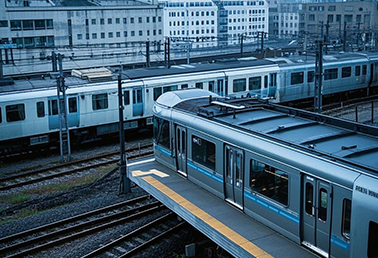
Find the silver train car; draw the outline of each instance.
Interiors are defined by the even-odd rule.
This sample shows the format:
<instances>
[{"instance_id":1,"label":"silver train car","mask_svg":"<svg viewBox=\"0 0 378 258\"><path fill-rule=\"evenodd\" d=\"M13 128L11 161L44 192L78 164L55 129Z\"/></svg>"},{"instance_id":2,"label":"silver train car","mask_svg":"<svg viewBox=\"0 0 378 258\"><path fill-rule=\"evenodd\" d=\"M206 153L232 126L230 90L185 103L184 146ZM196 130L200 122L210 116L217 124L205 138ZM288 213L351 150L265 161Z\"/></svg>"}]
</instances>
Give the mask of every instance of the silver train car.
<instances>
[{"instance_id":1,"label":"silver train car","mask_svg":"<svg viewBox=\"0 0 378 258\"><path fill-rule=\"evenodd\" d=\"M154 148L156 161L173 170L239 209L246 214L268 226L295 242L325 257L339 257L372 258L378 256L378 129L368 126L296 109L284 107L253 98L226 99L207 91L194 89L169 92L158 98L153 108L154 118Z\"/></svg>"},{"instance_id":2,"label":"silver train car","mask_svg":"<svg viewBox=\"0 0 378 258\"><path fill-rule=\"evenodd\" d=\"M152 124L152 107L155 100L163 93L177 89L196 88L208 90L222 96L238 97L243 96L258 96L262 98L268 98L273 102L288 102L314 97L314 65L315 61L313 57L295 56L288 58L272 58L264 60L259 60L251 58L239 60L218 62L210 64L200 64L173 66L169 69L163 68L146 68L123 71L122 87L124 96L124 117L126 129L138 129ZM36 148L57 143L59 139L58 135L59 130L56 87L9 91L0 91L0 155ZM76 85L68 88L69 123L71 139L75 143L105 136L118 131L118 115L117 82L107 82ZM329 55L324 56L324 75L323 94L331 97L335 94L345 93L366 95L377 90L378 82L378 52Z\"/></svg>"}]
</instances>

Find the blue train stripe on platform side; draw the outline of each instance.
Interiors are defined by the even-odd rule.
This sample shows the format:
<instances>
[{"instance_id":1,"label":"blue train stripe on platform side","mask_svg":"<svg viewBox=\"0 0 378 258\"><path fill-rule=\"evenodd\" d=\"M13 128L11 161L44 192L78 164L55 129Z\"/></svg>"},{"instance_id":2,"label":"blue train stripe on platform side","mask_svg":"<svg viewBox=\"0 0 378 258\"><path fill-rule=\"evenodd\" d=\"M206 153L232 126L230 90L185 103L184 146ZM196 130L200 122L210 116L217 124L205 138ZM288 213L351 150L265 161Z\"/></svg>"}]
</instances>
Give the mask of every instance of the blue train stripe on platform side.
<instances>
[{"instance_id":1,"label":"blue train stripe on platform side","mask_svg":"<svg viewBox=\"0 0 378 258\"><path fill-rule=\"evenodd\" d=\"M349 250L349 243L343 240L342 240L334 235L331 235L331 242L336 245L346 250Z\"/></svg>"},{"instance_id":2,"label":"blue train stripe on platform side","mask_svg":"<svg viewBox=\"0 0 378 258\"><path fill-rule=\"evenodd\" d=\"M244 192L244 196L249 199L265 207L290 220L298 224L299 224L299 219L298 217L283 210L279 208L275 207L271 205L267 202L262 199L247 192Z\"/></svg>"},{"instance_id":3,"label":"blue train stripe on platform side","mask_svg":"<svg viewBox=\"0 0 378 258\"><path fill-rule=\"evenodd\" d=\"M166 150L166 149L163 148L157 145L156 144L155 148L160 151L164 154L170 156L171 156L171 152Z\"/></svg>"},{"instance_id":4,"label":"blue train stripe on platform side","mask_svg":"<svg viewBox=\"0 0 378 258\"><path fill-rule=\"evenodd\" d=\"M215 175L208 171L207 171L191 162L191 161L188 160L187 163L187 165L198 171L215 180L221 183L223 183L223 179L222 178Z\"/></svg>"}]
</instances>

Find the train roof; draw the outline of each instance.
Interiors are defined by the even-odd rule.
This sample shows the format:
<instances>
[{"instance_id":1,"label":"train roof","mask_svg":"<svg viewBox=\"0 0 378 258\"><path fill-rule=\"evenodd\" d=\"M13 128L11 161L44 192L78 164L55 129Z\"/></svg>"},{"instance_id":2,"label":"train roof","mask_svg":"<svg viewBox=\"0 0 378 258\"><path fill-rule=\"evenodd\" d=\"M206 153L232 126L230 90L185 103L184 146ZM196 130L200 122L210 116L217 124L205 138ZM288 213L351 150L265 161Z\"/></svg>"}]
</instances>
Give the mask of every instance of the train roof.
<instances>
[{"instance_id":1,"label":"train roof","mask_svg":"<svg viewBox=\"0 0 378 258\"><path fill-rule=\"evenodd\" d=\"M185 90L184 91L170 92L171 97L162 95L165 98L164 103L169 106L168 99L175 95L182 100L174 102L173 109L178 109L182 111L191 113L196 116L201 116L224 125L227 125L245 132L264 136L279 142L284 143L332 160L337 160L343 163L357 167L376 175L378 174L378 128L306 111L268 103L268 101L250 98L234 99L219 99L207 97L198 98L190 98L190 94L185 94ZM164 99L157 99L158 103Z\"/></svg>"},{"instance_id":2,"label":"train roof","mask_svg":"<svg viewBox=\"0 0 378 258\"><path fill-rule=\"evenodd\" d=\"M132 79L141 79L150 77L161 76L166 76L180 74L200 72L214 71L219 70L238 68L258 66L264 66L269 65L276 66L276 64L269 60L262 60L254 58L247 58L245 59L236 59L218 60L213 63L200 64L178 65L174 65L169 68L163 67L155 67L126 70L122 72L127 78Z\"/></svg>"}]
</instances>

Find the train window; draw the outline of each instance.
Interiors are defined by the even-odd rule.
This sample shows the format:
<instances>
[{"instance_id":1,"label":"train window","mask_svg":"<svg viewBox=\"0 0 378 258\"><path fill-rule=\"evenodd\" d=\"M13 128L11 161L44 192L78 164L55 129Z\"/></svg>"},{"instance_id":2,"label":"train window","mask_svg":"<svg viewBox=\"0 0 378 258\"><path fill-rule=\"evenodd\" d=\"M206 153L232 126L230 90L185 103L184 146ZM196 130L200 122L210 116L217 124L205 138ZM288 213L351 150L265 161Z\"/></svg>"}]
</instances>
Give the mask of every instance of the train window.
<instances>
[{"instance_id":1,"label":"train window","mask_svg":"<svg viewBox=\"0 0 378 258\"><path fill-rule=\"evenodd\" d=\"M352 77L351 76L352 71L351 67L343 67L342 70L342 78Z\"/></svg>"},{"instance_id":2,"label":"train window","mask_svg":"<svg viewBox=\"0 0 378 258\"><path fill-rule=\"evenodd\" d=\"M291 85L302 84L304 81L304 72L298 72L294 73L291 73Z\"/></svg>"},{"instance_id":3,"label":"train window","mask_svg":"<svg viewBox=\"0 0 378 258\"><path fill-rule=\"evenodd\" d=\"M133 92L133 104L142 103L142 90L140 89L134 89Z\"/></svg>"},{"instance_id":4,"label":"train window","mask_svg":"<svg viewBox=\"0 0 378 258\"><path fill-rule=\"evenodd\" d=\"M342 234L345 238L349 239L350 238L350 234L351 216L351 200L345 198L343 201L342 227Z\"/></svg>"},{"instance_id":5,"label":"train window","mask_svg":"<svg viewBox=\"0 0 378 258\"><path fill-rule=\"evenodd\" d=\"M277 84L277 74L275 73L271 73L270 76L270 82L269 86L272 87L276 86Z\"/></svg>"},{"instance_id":6,"label":"train window","mask_svg":"<svg viewBox=\"0 0 378 258\"><path fill-rule=\"evenodd\" d=\"M249 78L249 90L260 90L261 86L261 77L259 76L257 77L253 77Z\"/></svg>"},{"instance_id":7,"label":"train window","mask_svg":"<svg viewBox=\"0 0 378 258\"><path fill-rule=\"evenodd\" d=\"M361 66L355 66L355 76L360 76L361 74Z\"/></svg>"},{"instance_id":8,"label":"train window","mask_svg":"<svg viewBox=\"0 0 378 258\"><path fill-rule=\"evenodd\" d=\"M154 101L156 101L158 97L162 94L162 88L161 87L158 87L154 88Z\"/></svg>"},{"instance_id":9,"label":"train window","mask_svg":"<svg viewBox=\"0 0 378 258\"><path fill-rule=\"evenodd\" d=\"M313 202L313 190L314 188L312 184L308 182L306 184L306 190L305 188L306 193L306 197L305 209L306 213L310 215L314 215L313 208L314 207Z\"/></svg>"},{"instance_id":10,"label":"train window","mask_svg":"<svg viewBox=\"0 0 378 258\"><path fill-rule=\"evenodd\" d=\"M100 94L92 95L92 106L93 110L107 109L108 107L108 97L106 93L102 94Z\"/></svg>"},{"instance_id":11,"label":"train window","mask_svg":"<svg viewBox=\"0 0 378 258\"><path fill-rule=\"evenodd\" d=\"M203 83L201 82L199 82L195 84L195 87L201 89L203 89Z\"/></svg>"},{"instance_id":12,"label":"train window","mask_svg":"<svg viewBox=\"0 0 378 258\"><path fill-rule=\"evenodd\" d=\"M6 106L6 116L7 122L13 122L23 120L25 120L25 108L24 104L14 104L16 105L12 105Z\"/></svg>"},{"instance_id":13,"label":"train window","mask_svg":"<svg viewBox=\"0 0 378 258\"><path fill-rule=\"evenodd\" d=\"M45 116L44 103L45 102L38 102L36 103L37 117L43 117Z\"/></svg>"},{"instance_id":14,"label":"train window","mask_svg":"<svg viewBox=\"0 0 378 258\"><path fill-rule=\"evenodd\" d=\"M68 99L69 113L76 113L77 111L77 101L76 97L73 97Z\"/></svg>"},{"instance_id":15,"label":"train window","mask_svg":"<svg viewBox=\"0 0 378 258\"><path fill-rule=\"evenodd\" d=\"M209 81L209 86L208 87L209 91L213 91L212 92L214 91L214 86L215 82L213 81Z\"/></svg>"},{"instance_id":16,"label":"train window","mask_svg":"<svg viewBox=\"0 0 378 258\"><path fill-rule=\"evenodd\" d=\"M153 128L154 141L157 145L165 147L165 148L170 149L170 138L169 121L165 120L160 118L154 117Z\"/></svg>"},{"instance_id":17,"label":"train window","mask_svg":"<svg viewBox=\"0 0 378 258\"><path fill-rule=\"evenodd\" d=\"M172 86L169 86L163 87L163 93L170 92L168 91L173 91L178 89L178 86L176 85Z\"/></svg>"},{"instance_id":18,"label":"train window","mask_svg":"<svg viewBox=\"0 0 378 258\"><path fill-rule=\"evenodd\" d=\"M129 105L130 103L130 92L131 91L127 90L126 91L125 90L123 94L124 98L124 105Z\"/></svg>"},{"instance_id":19,"label":"train window","mask_svg":"<svg viewBox=\"0 0 378 258\"><path fill-rule=\"evenodd\" d=\"M181 88L184 89L188 88L188 84L183 84L182 83Z\"/></svg>"},{"instance_id":20,"label":"train window","mask_svg":"<svg viewBox=\"0 0 378 258\"><path fill-rule=\"evenodd\" d=\"M320 203L318 210L318 214L319 220L324 221L328 220L327 219L327 214L328 198L328 194L326 189L322 188L320 190L319 201L319 205Z\"/></svg>"},{"instance_id":21,"label":"train window","mask_svg":"<svg viewBox=\"0 0 378 258\"><path fill-rule=\"evenodd\" d=\"M192 137L192 160L212 170L215 170L216 158L215 148L215 144L199 137L194 135Z\"/></svg>"},{"instance_id":22,"label":"train window","mask_svg":"<svg viewBox=\"0 0 378 258\"><path fill-rule=\"evenodd\" d=\"M307 82L309 83L314 82L315 76L315 72L313 71L308 71L307 76Z\"/></svg>"},{"instance_id":23,"label":"train window","mask_svg":"<svg viewBox=\"0 0 378 258\"><path fill-rule=\"evenodd\" d=\"M237 79L233 81L233 92L237 92L246 91L246 79Z\"/></svg>"},{"instance_id":24,"label":"train window","mask_svg":"<svg viewBox=\"0 0 378 258\"><path fill-rule=\"evenodd\" d=\"M363 65L362 68L362 75L366 75L367 73L367 65Z\"/></svg>"},{"instance_id":25,"label":"train window","mask_svg":"<svg viewBox=\"0 0 378 258\"><path fill-rule=\"evenodd\" d=\"M370 220L369 225L368 246L368 258L374 258L378 257L378 247L377 249L378 243L378 224Z\"/></svg>"},{"instance_id":26,"label":"train window","mask_svg":"<svg viewBox=\"0 0 378 258\"><path fill-rule=\"evenodd\" d=\"M268 75L264 76L264 88L267 88L268 86L268 76L266 76Z\"/></svg>"},{"instance_id":27,"label":"train window","mask_svg":"<svg viewBox=\"0 0 378 258\"><path fill-rule=\"evenodd\" d=\"M252 190L281 203L286 206L288 205L288 174L280 170L270 166L254 160L250 160L250 186Z\"/></svg>"},{"instance_id":28,"label":"train window","mask_svg":"<svg viewBox=\"0 0 378 258\"><path fill-rule=\"evenodd\" d=\"M324 80L328 80L337 79L338 77L338 70L337 68L333 68L331 69L325 69L324 76Z\"/></svg>"}]
</instances>

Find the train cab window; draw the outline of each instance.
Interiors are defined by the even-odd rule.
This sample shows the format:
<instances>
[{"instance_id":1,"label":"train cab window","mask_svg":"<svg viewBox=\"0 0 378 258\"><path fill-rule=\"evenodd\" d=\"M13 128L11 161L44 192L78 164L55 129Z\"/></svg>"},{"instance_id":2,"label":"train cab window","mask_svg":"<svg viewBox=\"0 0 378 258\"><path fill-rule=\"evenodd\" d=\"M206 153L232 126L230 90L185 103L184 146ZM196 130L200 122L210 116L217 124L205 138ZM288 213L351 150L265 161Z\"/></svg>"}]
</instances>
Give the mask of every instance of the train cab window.
<instances>
[{"instance_id":1,"label":"train cab window","mask_svg":"<svg viewBox=\"0 0 378 258\"><path fill-rule=\"evenodd\" d=\"M308 71L307 76L307 82L310 83L314 82L315 78L315 72L313 71Z\"/></svg>"},{"instance_id":2,"label":"train cab window","mask_svg":"<svg viewBox=\"0 0 378 258\"><path fill-rule=\"evenodd\" d=\"M351 217L351 200L345 198L343 201L343 205L342 224L342 234L345 238L350 239L350 235Z\"/></svg>"},{"instance_id":3,"label":"train cab window","mask_svg":"<svg viewBox=\"0 0 378 258\"><path fill-rule=\"evenodd\" d=\"M188 84L182 84L181 87L183 89L187 89L188 88Z\"/></svg>"},{"instance_id":4,"label":"train cab window","mask_svg":"<svg viewBox=\"0 0 378 258\"><path fill-rule=\"evenodd\" d=\"M360 76L361 74L361 66L355 66L355 76Z\"/></svg>"},{"instance_id":5,"label":"train cab window","mask_svg":"<svg viewBox=\"0 0 378 258\"><path fill-rule=\"evenodd\" d=\"M199 82L195 84L195 87L199 89L203 89L203 83L201 82Z\"/></svg>"},{"instance_id":6,"label":"train cab window","mask_svg":"<svg viewBox=\"0 0 378 258\"><path fill-rule=\"evenodd\" d=\"M367 73L367 65L362 65L362 75L366 75Z\"/></svg>"},{"instance_id":7,"label":"train cab window","mask_svg":"<svg viewBox=\"0 0 378 258\"><path fill-rule=\"evenodd\" d=\"M302 84L304 81L304 72L298 72L294 73L291 73L291 85Z\"/></svg>"},{"instance_id":8,"label":"train cab window","mask_svg":"<svg viewBox=\"0 0 378 258\"><path fill-rule=\"evenodd\" d=\"M77 98L75 97L70 98L68 99L68 103L69 113L76 113L77 111Z\"/></svg>"},{"instance_id":9,"label":"train cab window","mask_svg":"<svg viewBox=\"0 0 378 258\"><path fill-rule=\"evenodd\" d=\"M351 76L352 71L351 67L343 67L342 70L342 78L352 77Z\"/></svg>"},{"instance_id":10,"label":"train cab window","mask_svg":"<svg viewBox=\"0 0 378 258\"><path fill-rule=\"evenodd\" d=\"M257 192L278 202L286 206L288 205L288 174L280 170L268 165L262 163L255 160L250 160L250 186L252 190Z\"/></svg>"},{"instance_id":11,"label":"train cab window","mask_svg":"<svg viewBox=\"0 0 378 258\"><path fill-rule=\"evenodd\" d=\"M105 92L104 94L100 94L92 95L92 106L93 110L107 109L108 107L108 96Z\"/></svg>"},{"instance_id":12,"label":"train cab window","mask_svg":"<svg viewBox=\"0 0 378 258\"><path fill-rule=\"evenodd\" d=\"M378 225L376 222L370 221L369 224L368 244L368 250L367 255L368 253L368 258L374 258L378 257L378 247L377 249L378 243Z\"/></svg>"},{"instance_id":13,"label":"train cab window","mask_svg":"<svg viewBox=\"0 0 378 258\"><path fill-rule=\"evenodd\" d=\"M246 79L237 79L233 81L233 92L237 92L246 91Z\"/></svg>"},{"instance_id":14,"label":"train cab window","mask_svg":"<svg viewBox=\"0 0 378 258\"><path fill-rule=\"evenodd\" d=\"M197 136L193 135L192 138L192 153L191 153L193 161L198 163L212 170L215 170L216 158L215 148L215 144Z\"/></svg>"},{"instance_id":15,"label":"train cab window","mask_svg":"<svg viewBox=\"0 0 378 258\"><path fill-rule=\"evenodd\" d=\"M249 90L260 90L261 88L261 77L259 76L257 77L253 77L249 78Z\"/></svg>"},{"instance_id":16,"label":"train cab window","mask_svg":"<svg viewBox=\"0 0 378 258\"><path fill-rule=\"evenodd\" d=\"M127 90L123 92L124 101L124 105L129 105L130 103L130 92L131 91ZM154 100L156 100L155 98Z\"/></svg>"},{"instance_id":17,"label":"train cab window","mask_svg":"<svg viewBox=\"0 0 378 258\"><path fill-rule=\"evenodd\" d=\"M319 220L324 221L324 223L327 219L327 215L328 199L328 195L327 190L326 190L323 188L320 189L319 200L319 204L318 213Z\"/></svg>"},{"instance_id":18,"label":"train cab window","mask_svg":"<svg viewBox=\"0 0 378 258\"><path fill-rule=\"evenodd\" d=\"M156 87L156 89L155 87L153 91L154 93L154 101L156 101L158 97L162 94L162 88L160 87Z\"/></svg>"},{"instance_id":19,"label":"train cab window","mask_svg":"<svg viewBox=\"0 0 378 258\"><path fill-rule=\"evenodd\" d=\"M15 104L17 105L12 105L6 106L6 116L7 122L13 122L18 121L25 120L25 108L24 104Z\"/></svg>"},{"instance_id":20,"label":"train cab window","mask_svg":"<svg viewBox=\"0 0 378 258\"><path fill-rule=\"evenodd\" d=\"M44 117L45 115L44 102L38 102L36 103L37 117Z\"/></svg>"},{"instance_id":21,"label":"train cab window","mask_svg":"<svg viewBox=\"0 0 378 258\"><path fill-rule=\"evenodd\" d=\"M176 85L172 86L167 86L163 87L163 93L169 92L170 91L174 91L178 89L178 86Z\"/></svg>"},{"instance_id":22,"label":"train cab window","mask_svg":"<svg viewBox=\"0 0 378 258\"><path fill-rule=\"evenodd\" d=\"M324 80L330 80L337 79L338 77L338 70L337 68L333 68L331 69L325 69L324 74Z\"/></svg>"},{"instance_id":23,"label":"train cab window","mask_svg":"<svg viewBox=\"0 0 378 258\"><path fill-rule=\"evenodd\" d=\"M209 91L214 92L214 86L215 82L213 81L209 81L208 88Z\"/></svg>"},{"instance_id":24,"label":"train cab window","mask_svg":"<svg viewBox=\"0 0 378 258\"><path fill-rule=\"evenodd\" d=\"M153 131L154 141L157 145L170 149L170 138L169 121L165 120L160 118L154 117L153 127Z\"/></svg>"}]
</instances>

